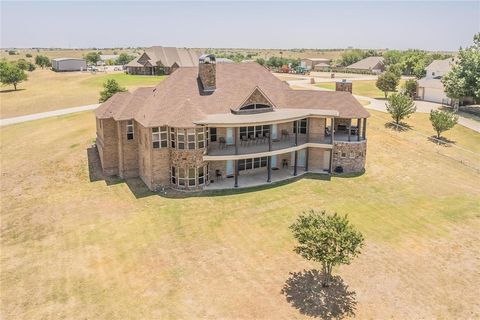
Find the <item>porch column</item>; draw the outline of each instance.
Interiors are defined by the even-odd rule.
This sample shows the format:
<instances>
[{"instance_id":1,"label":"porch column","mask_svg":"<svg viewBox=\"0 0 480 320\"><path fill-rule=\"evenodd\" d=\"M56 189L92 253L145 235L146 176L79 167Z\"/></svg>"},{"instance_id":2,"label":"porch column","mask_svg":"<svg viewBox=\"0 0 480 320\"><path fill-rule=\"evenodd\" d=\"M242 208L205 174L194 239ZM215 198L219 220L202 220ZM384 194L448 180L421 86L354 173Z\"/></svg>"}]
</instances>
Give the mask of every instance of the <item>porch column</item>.
<instances>
[{"instance_id":1,"label":"porch column","mask_svg":"<svg viewBox=\"0 0 480 320\"><path fill-rule=\"evenodd\" d=\"M295 146L299 145L298 144L298 132L299 126L299 122L297 119L295 129Z\"/></svg>"},{"instance_id":2,"label":"porch column","mask_svg":"<svg viewBox=\"0 0 480 320\"><path fill-rule=\"evenodd\" d=\"M296 176L297 174L297 163L298 155L298 151L294 151L294 171L293 175Z\"/></svg>"},{"instance_id":3,"label":"porch column","mask_svg":"<svg viewBox=\"0 0 480 320\"><path fill-rule=\"evenodd\" d=\"M363 129L362 127L363 131L363 138L365 141L366 137L366 130L367 120L365 117L363 120Z\"/></svg>"},{"instance_id":4,"label":"porch column","mask_svg":"<svg viewBox=\"0 0 480 320\"><path fill-rule=\"evenodd\" d=\"M307 171L308 171L309 155L309 150L308 146L305 150L305 165L304 170Z\"/></svg>"},{"instance_id":5,"label":"porch column","mask_svg":"<svg viewBox=\"0 0 480 320\"><path fill-rule=\"evenodd\" d=\"M361 133L360 128L361 130L361 120L359 117L357 120L357 141L360 141Z\"/></svg>"},{"instance_id":6,"label":"porch column","mask_svg":"<svg viewBox=\"0 0 480 320\"><path fill-rule=\"evenodd\" d=\"M268 156L267 159L267 182L271 182L271 156Z\"/></svg>"},{"instance_id":7,"label":"porch column","mask_svg":"<svg viewBox=\"0 0 480 320\"><path fill-rule=\"evenodd\" d=\"M233 129L236 131L234 131L235 147L235 155L238 155L238 150L239 131L240 128L238 127Z\"/></svg>"},{"instance_id":8,"label":"porch column","mask_svg":"<svg viewBox=\"0 0 480 320\"><path fill-rule=\"evenodd\" d=\"M269 139L268 141L269 145L269 149L267 150L272 151L272 134L273 126L271 125L269 125Z\"/></svg>"},{"instance_id":9,"label":"porch column","mask_svg":"<svg viewBox=\"0 0 480 320\"><path fill-rule=\"evenodd\" d=\"M331 118L331 143L333 146L334 142L334 135L335 131L334 126L335 128L335 123L334 118Z\"/></svg>"},{"instance_id":10,"label":"porch column","mask_svg":"<svg viewBox=\"0 0 480 320\"><path fill-rule=\"evenodd\" d=\"M238 160L234 160L234 179L235 179L234 183L234 187L237 188L238 188Z\"/></svg>"},{"instance_id":11,"label":"porch column","mask_svg":"<svg viewBox=\"0 0 480 320\"><path fill-rule=\"evenodd\" d=\"M311 118L307 118L307 122L306 133L306 141L307 143L310 142L309 137L310 137L309 133L310 119Z\"/></svg>"},{"instance_id":12,"label":"porch column","mask_svg":"<svg viewBox=\"0 0 480 320\"><path fill-rule=\"evenodd\" d=\"M330 157L329 172L331 174L333 170L333 155L334 149L331 149L330 152Z\"/></svg>"},{"instance_id":13,"label":"porch column","mask_svg":"<svg viewBox=\"0 0 480 320\"><path fill-rule=\"evenodd\" d=\"M352 120L350 119L349 118L348 131L348 140L350 143L351 139L351 124Z\"/></svg>"}]
</instances>

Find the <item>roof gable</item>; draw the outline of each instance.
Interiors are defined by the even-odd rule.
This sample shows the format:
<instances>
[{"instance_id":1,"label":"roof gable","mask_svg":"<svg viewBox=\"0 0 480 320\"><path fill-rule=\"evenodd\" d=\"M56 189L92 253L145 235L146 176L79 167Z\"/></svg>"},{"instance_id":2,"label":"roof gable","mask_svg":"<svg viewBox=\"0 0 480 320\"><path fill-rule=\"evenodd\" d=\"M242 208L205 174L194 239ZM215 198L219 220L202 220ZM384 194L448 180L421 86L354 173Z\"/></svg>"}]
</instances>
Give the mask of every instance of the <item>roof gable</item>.
<instances>
[{"instance_id":1,"label":"roof gable","mask_svg":"<svg viewBox=\"0 0 480 320\"><path fill-rule=\"evenodd\" d=\"M276 107L274 104L258 86L257 85L254 89L240 105L232 110L233 111L239 111L243 107L254 104L261 104L270 106L272 108Z\"/></svg>"}]
</instances>

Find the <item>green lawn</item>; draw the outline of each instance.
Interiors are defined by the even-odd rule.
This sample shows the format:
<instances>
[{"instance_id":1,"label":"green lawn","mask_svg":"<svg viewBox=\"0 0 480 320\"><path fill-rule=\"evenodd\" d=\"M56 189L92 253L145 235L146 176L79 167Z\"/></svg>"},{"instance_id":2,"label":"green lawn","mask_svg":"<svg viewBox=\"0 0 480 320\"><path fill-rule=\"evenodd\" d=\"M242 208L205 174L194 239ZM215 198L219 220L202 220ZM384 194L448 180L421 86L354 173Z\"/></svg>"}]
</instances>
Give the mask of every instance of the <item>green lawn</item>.
<instances>
[{"instance_id":1,"label":"green lawn","mask_svg":"<svg viewBox=\"0 0 480 320\"><path fill-rule=\"evenodd\" d=\"M385 97L383 92L379 90L376 86L376 80L361 80L355 81L355 79L352 83L353 94L358 95L366 96L372 98L383 98ZM333 90L335 90L335 82L327 82L325 83L317 83L316 86L322 88ZM399 88L404 84L404 80L400 80Z\"/></svg>"},{"instance_id":2,"label":"green lawn","mask_svg":"<svg viewBox=\"0 0 480 320\"><path fill-rule=\"evenodd\" d=\"M90 181L87 150L95 136L94 116L89 112L42 120L0 128L2 175L0 261L1 301L2 319L77 319L232 318L295 319L321 315L324 307L314 296L320 289L304 277L296 278L297 291L291 292L294 301L288 301L281 291L293 273L320 267L293 254L294 242L288 227L302 211L314 208L347 215L366 237L366 245L360 257L351 264L335 270L355 294L355 314L358 319L465 318L480 318L478 296L480 205L479 172L437 152L439 147L413 132L395 132L384 127L389 115L372 111L367 130L368 144L366 173L353 177L333 177L329 179L303 179L279 187L248 192L226 192L217 196L173 197L149 193L136 178L123 181ZM444 134L465 148L478 148L479 134L459 126ZM409 121L418 131L429 132L430 125L424 115L415 114ZM450 152L455 156L454 148L440 147ZM331 301L345 302L336 295Z\"/></svg>"},{"instance_id":3,"label":"green lawn","mask_svg":"<svg viewBox=\"0 0 480 320\"><path fill-rule=\"evenodd\" d=\"M13 91L11 87L6 86L2 87L0 91L1 107L0 118L6 118L60 109L65 108L98 103L99 93L103 88L103 84L106 80L111 78L116 80L130 91L142 86L154 86L165 79L165 76L145 76L129 75L122 73L115 73L105 74L100 72L93 74L86 72L63 72L59 73L49 70L43 70L39 69L28 73L28 81L20 83L18 91Z\"/></svg>"}]
</instances>

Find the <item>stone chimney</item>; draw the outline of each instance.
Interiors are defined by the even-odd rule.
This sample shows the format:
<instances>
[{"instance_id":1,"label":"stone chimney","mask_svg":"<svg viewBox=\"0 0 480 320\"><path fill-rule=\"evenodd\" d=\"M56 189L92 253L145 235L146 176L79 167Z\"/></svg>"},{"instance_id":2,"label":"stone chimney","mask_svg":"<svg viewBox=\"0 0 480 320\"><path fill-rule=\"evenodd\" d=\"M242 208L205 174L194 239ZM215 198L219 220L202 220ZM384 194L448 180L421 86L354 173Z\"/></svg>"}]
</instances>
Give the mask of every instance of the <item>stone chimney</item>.
<instances>
[{"instance_id":1,"label":"stone chimney","mask_svg":"<svg viewBox=\"0 0 480 320\"><path fill-rule=\"evenodd\" d=\"M202 85L203 93L210 93L216 90L216 60L213 54L203 55L199 58L199 63L198 76Z\"/></svg>"},{"instance_id":2,"label":"stone chimney","mask_svg":"<svg viewBox=\"0 0 480 320\"><path fill-rule=\"evenodd\" d=\"M341 80L343 81L338 81L336 82L336 86L335 91L344 91L352 93L352 82L345 79Z\"/></svg>"}]
</instances>

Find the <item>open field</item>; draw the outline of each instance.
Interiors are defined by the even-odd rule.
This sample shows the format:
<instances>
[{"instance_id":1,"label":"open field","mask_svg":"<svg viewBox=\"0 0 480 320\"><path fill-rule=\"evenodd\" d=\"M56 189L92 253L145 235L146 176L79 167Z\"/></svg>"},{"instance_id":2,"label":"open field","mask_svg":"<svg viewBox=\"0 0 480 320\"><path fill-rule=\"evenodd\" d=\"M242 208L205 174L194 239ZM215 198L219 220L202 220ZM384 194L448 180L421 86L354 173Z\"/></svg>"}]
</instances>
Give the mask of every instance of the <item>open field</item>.
<instances>
[{"instance_id":1,"label":"open field","mask_svg":"<svg viewBox=\"0 0 480 320\"><path fill-rule=\"evenodd\" d=\"M350 265L335 270L346 286L336 286L336 295L327 290L329 303L360 319L425 319L440 318L471 319L480 317L478 290L480 263L480 196L478 171L435 152L437 147L453 151L453 147L439 147L411 131L398 133L384 127L389 115L372 112L367 133L369 141L366 173L353 177L334 177L330 179L303 179L271 189L182 198L163 196L148 192L137 179L90 182L87 150L95 137L94 116L89 112L25 123L1 128L1 278L1 319L87 319L231 318L295 319L311 316L326 317L330 310L316 299L325 292L312 279L313 269L320 266L305 261L292 252L294 242L288 227L299 213L311 208L348 213L351 220L367 238L362 255ZM478 151L480 135L460 125L445 134L459 146ZM427 132L430 126L424 115L415 114L408 122L417 130ZM290 297L288 302L282 290Z\"/></svg>"},{"instance_id":2,"label":"open field","mask_svg":"<svg viewBox=\"0 0 480 320\"><path fill-rule=\"evenodd\" d=\"M95 74L87 72L71 72L59 73L48 70L36 70L28 73L29 77L28 81L22 83L18 86L19 90L15 92L9 87L2 87L0 94L0 100L1 104L0 117L5 118L48 111L65 108L98 103L99 93L103 88L103 83L108 79L116 79L120 85L124 86L129 90L133 90L141 86L153 86L157 84L165 78L164 76L145 76L129 75L122 73L103 73L99 72Z\"/></svg>"},{"instance_id":3,"label":"open field","mask_svg":"<svg viewBox=\"0 0 480 320\"><path fill-rule=\"evenodd\" d=\"M384 93L376 87L376 81L372 80L359 80L357 81L352 81L353 89L353 94L358 95L366 96L371 98L384 99L385 97ZM326 82L324 83L317 83L316 86L322 88L333 90L335 90L335 82ZM397 91L403 84L405 80L400 80L399 87L398 85Z\"/></svg>"},{"instance_id":4,"label":"open field","mask_svg":"<svg viewBox=\"0 0 480 320\"><path fill-rule=\"evenodd\" d=\"M36 55L44 55L50 58L50 59L67 57L74 58L83 58L87 53L95 51L96 52L101 52L106 55L111 55L115 52L118 54L125 53L136 56L141 54L143 51L143 49L100 49L96 50L90 49L37 49L18 49L14 50L19 54L13 55L9 55L6 49L0 50L0 59L14 60L23 59L33 62ZM26 54L30 54L33 56L30 58L26 57Z\"/></svg>"}]
</instances>

